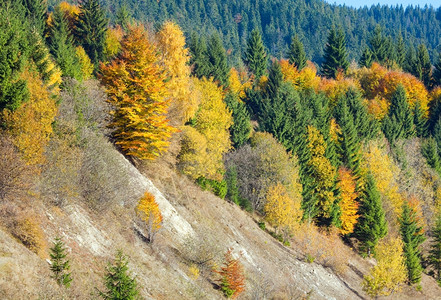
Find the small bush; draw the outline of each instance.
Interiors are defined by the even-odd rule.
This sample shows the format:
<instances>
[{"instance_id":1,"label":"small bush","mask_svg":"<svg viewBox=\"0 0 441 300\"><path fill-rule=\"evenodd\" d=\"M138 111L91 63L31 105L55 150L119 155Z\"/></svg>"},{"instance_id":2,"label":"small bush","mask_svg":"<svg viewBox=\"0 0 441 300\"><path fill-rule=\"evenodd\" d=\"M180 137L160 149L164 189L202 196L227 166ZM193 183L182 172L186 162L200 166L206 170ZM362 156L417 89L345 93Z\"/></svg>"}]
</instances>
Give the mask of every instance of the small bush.
<instances>
[{"instance_id":1,"label":"small bush","mask_svg":"<svg viewBox=\"0 0 441 300\"><path fill-rule=\"evenodd\" d=\"M43 231L36 217L32 216L27 216L21 217L19 216L13 225L11 232L17 239L21 241L23 245L36 254L41 255L45 252L47 246Z\"/></svg>"},{"instance_id":2,"label":"small bush","mask_svg":"<svg viewBox=\"0 0 441 300\"><path fill-rule=\"evenodd\" d=\"M227 194L227 190L228 190L227 186L227 182L225 180L219 181L210 179L203 177L199 177L196 181L197 184L204 190L208 190L212 191L215 195L223 199L224 199Z\"/></svg>"}]
</instances>

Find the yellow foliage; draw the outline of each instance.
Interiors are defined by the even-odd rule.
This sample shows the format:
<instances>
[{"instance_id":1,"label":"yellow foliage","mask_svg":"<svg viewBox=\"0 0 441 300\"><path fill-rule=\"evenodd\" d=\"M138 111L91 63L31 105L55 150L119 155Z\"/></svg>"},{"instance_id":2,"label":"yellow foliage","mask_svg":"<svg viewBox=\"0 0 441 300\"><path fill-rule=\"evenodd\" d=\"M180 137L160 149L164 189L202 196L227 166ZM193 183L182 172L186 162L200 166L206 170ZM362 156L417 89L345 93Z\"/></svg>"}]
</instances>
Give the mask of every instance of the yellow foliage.
<instances>
[{"instance_id":1,"label":"yellow foliage","mask_svg":"<svg viewBox=\"0 0 441 300\"><path fill-rule=\"evenodd\" d=\"M25 245L28 249L42 257L45 255L47 244L43 231L37 218L32 215L28 216L20 216L14 223L12 230L12 234Z\"/></svg>"},{"instance_id":2,"label":"yellow foliage","mask_svg":"<svg viewBox=\"0 0 441 300\"><path fill-rule=\"evenodd\" d=\"M374 99L370 100L365 100L366 106L367 104L368 112L371 114L378 120L382 120L386 115L388 113L389 103L386 99L379 96L376 96Z\"/></svg>"},{"instance_id":3,"label":"yellow foliage","mask_svg":"<svg viewBox=\"0 0 441 300\"><path fill-rule=\"evenodd\" d=\"M120 25L116 25L118 26L112 28L108 28L106 35L104 51L105 55L110 58L116 55L120 49L121 48L121 44L120 43L124 35L124 32Z\"/></svg>"},{"instance_id":4,"label":"yellow foliage","mask_svg":"<svg viewBox=\"0 0 441 300\"><path fill-rule=\"evenodd\" d=\"M301 89L312 89L317 90L319 86L320 82L320 77L317 76L317 72L316 68L312 63L308 61L307 66L299 72L295 66L289 64L288 60L281 59L279 63L280 63L282 73L284 76L284 80L292 83L296 88Z\"/></svg>"},{"instance_id":5,"label":"yellow foliage","mask_svg":"<svg viewBox=\"0 0 441 300\"><path fill-rule=\"evenodd\" d=\"M83 80L86 80L91 78L94 70L94 65L92 64L90 59L83 48L81 46L77 46L79 47L76 47L76 54L79 60L81 67L82 76Z\"/></svg>"},{"instance_id":6,"label":"yellow foliage","mask_svg":"<svg viewBox=\"0 0 441 300\"><path fill-rule=\"evenodd\" d=\"M183 127L183 145L179 157L181 168L184 174L188 175L195 179L202 176L212 179L220 180L224 169L222 157L231 147L229 128L232 124L232 116L223 100L223 91L212 81L205 78L201 80L195 79L195 86L199 90L201 97L201 102L198 112L195 117L195 128Z\"/></svg>"},{"instance_id":7,"label":"yellow foliage","mask_svg":"<svg viewBox=\"0 0 441 300\"><path fill-rule=\"evenodd\" d=\"M295 199L289 196L285 187L279 181L276 185L270 186L266 194L266 202L264 208L265 216L265 220L275 227L276 231L280 228L288 232L292 232L300 222L302 216L301 205L301 198Z\"/></svg>"},{"instance_id":8,"label":"yellow foliage","mask_svg":"<svg viewBox=\"0 0 441 300\"><path fill-rule=\"evenodd\" d=\"M246 90L251 88L253 83L252 78L248 77L248 76L247 72L243 71L239 71L233 67L230 71L229 80L229 88L231 92L239 96L240 99L244 99L246 97L245 92Z\"/></svg>"},{"instance_id":9,"label":"yellow foliage","mask_svg":"<svg viewBox=\"0 0 441 300\"><path fill-rule=\"evenodd\" d=\"M171 99L171 106L169 115L173 121L180 125L191 119L195 114L199 104L199 100L193 86L190 78L191 70L189 64L189 51L185 46L185 37L180 27L173 22L168 21L164 23L159 31L157 32L156 37L161 54L161 61L167 74L167 87L168 95Z\"/></svg>"},{"instance_id":10,"label":"yellow foliage","mask_svg":"<svg viewBox=\"0 0 441 300\"><path fill-rule=\"evenodd\" d=\"M372 268L369 274L365 276L362 284L363 288L370 296L375 297L382 295L384 297L400 290L400 286L407 280L407 273L405 265L405 259L403 253L403 244L400 238L392 238L389 242L380 241L376 247L376 253L377 265Z\"/></svg>"},{"instance_id":11,"label":"yellow foliage","mask_svg":"<svg viewBox=\"0 0 441 300\"><path fill-rule=\"evenodd\" d=\"M358 194L356 191L356 181L354 177L348 169L341 167L338 172L338 178L339 180L337 185L339 189L341 197L340 205L341 215L340 217L341 223L340 233L344 235L352 233L355 225L359 216L357 213L359 206L357 200Z\"/></svg>"},{"instance_id":12,"label":"yellow foliage","mask_svg":"<svg viewBox=\"0 0 441 300\"><path fill-rule=\"evenodd\" d=\"M75 28L75 25L78 20L78 17L81 11L80 10L79 6L75 5L73 5L65 1L61 1L63 2L59 3L58 7L65 15L68 22L68 26L71 32L74 32ZM52 25L52 18L53 12L50 12L46 21L47 25L50 26Z\"/></svg>"},{"instance_id":13,"label":"yellow foliage","mask_svg":"<svg viewBox=\"0 0 441 300\"><path fill-rule=\"evenodd\" d=\"M25 103L13 112L4 110L4 119L8 127L13 138L13 142L20 152L23 158L27 164L37 166L43 164L45 160L44 151L52 133L52 123L56 115L57 110L55 102L50 96L49 92L43 85L43 83L36 72L26 70L22 75L22 79L26 80L30 96L29 101Z\"/></svg>"},{"instance_id":14,"label":"yellow foliage","mask_svg":"<svg viewBox=\"0 0 441 300\"><path fill-rule=\"evenodd\" d=\"M200 271L198 267L194 264L192 264L189 268L190 277L194 280L197 280L198 279L200 275Z\"/></svg>"},{"instance_id":15,"label":"yellow foliage","mask_svg":"<svg viewBox=\"0 0 441 300\"><path fill-rule=\"evenodd\" d=\"M152 242L156 233L159 231L162 225L163 218L155 199L154 195L146 191L143 197L139 200L138 204L135 209L137 214L145 223L147 227L149 241Z\"/></svg>"},{"instance_id":16,"label":"yellow foliage","mask_svg":"<svg viewBox=\"0 0 441 300\"><path fill-rule=\"evenodd\" d=\"M325 77L322 78L320 83L319 90L323 91L330 100L331 106L336 106L338 98L345 94L351 87L358 90L360 89L359 83L355 80L351 78L345 78L342 76L340 76L336 79L329 79Z\"/></svg>"}]
</instances>

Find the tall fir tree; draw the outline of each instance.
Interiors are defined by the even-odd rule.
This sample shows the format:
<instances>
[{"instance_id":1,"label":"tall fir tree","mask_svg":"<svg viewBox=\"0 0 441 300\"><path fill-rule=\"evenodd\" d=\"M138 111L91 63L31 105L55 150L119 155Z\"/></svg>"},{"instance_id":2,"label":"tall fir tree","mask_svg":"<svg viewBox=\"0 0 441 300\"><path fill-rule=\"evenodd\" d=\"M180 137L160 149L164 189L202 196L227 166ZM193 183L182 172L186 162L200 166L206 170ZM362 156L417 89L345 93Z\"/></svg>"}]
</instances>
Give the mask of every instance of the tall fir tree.
<instances>
[{"instance_id":1,"label":"tall fir tree","mask_svg":"<svg viewBox=\"0 0 441 300\"><path fill-rule=\"evenodd\" d=\"M302 70L306 65L306 53L305 53L303 44L299 39L297 35L294 35L291 42L289 49L288 54L289 63L294 65L296 67L298 71Z\"/></svg>"},{"instance_id":2,"label":"tall fir tree","mask_svg":"<svg viewBox=\"0 0 441 300\"><path fill-rule=\"evenodd\" d=\"M75 35L77 43L82 46L90 58L95 67L98 68L99 62L105 60L104 50L107 30L108 20L104 11L100 4L99 0L80 0L80 13L78 16L78 20L75 27Z\"/></svg>"},{"instance_id":3,"label":"tall fir tree","mask_svg":"<svg viewBox=\"0 0 441 300\"><path fill-rule=\"evenodd\" d=\"M208 54L208 66L209 70L208 74L213 77L214 80L224 87L228 87L229 70L225 48L224 48L221 40L218 34L213 34L210 38L208 42L207 52Z\"/></svg>"},{"instance_id":4,"label":"tall fir tree","mask_svg":"<svg viewBox=\"0 0 441 300\"><path fill-rule=\"evenodd\" d=\"M53 273L52 277L56 280L59 285L62 286L69 287L72 280L71 273L69 272L70 268L70 263L68 259L66 259L67 254L65 253L66 251L64 244L61 239L58 237L56 237L52 248L50 248L51 253L50 254L51 262L50 269Z\"/></svg>"},{"instance_id":5,"label":"tall fir tree","mask_svg":"<svg viewBox=\"0 0 441 300\"><path fill-rule=\"evenodd\" d=\"M425 45L421 43L418 47L417 54L417 68L415 72L415 73L419 75L417 77L423 82L426 87L430 87L432 74L432 67L428 51Z\"/></svg>"},{"instance_id":6,"label":"tall fir tree","mask_svg":"<svg viewBox=\"0 0 441 300\"><path fill-rule=\"evenodd\" d=\"M414 107L413 112L413 120L415 127L415 131L417 136L422 138L427 137L428 132L427 125L427 120L426 118L419 102L417 102Z\"/></svg>"},{"instance_id":7,"label":"tall fir tree","mask_svg":"<svg viewBox=\"0 0 441 300\"><path fill-rule=\"evenodd\" d=\"M411 110L408 104L407 99L406 92L403 86L400 83L392 96L388 114L383 121L383 130L385 135L388 140L392 143L398 139L403 138L409 138L415 135L415 131L412 114Z\"/></svg>"},{"instance_id":8,"label":"tall fir tree","mask_svg":"<svg viewBox=\"0 0 441 300\"><path fill-rule=\"evenodd\" d=\"M67 20L64 12L57 7L53 12L52 23L49 29L48 43L50 51L57 63L60 67L64 76L68 76L77 79L81 79L82 74L80 62L77 56L70 30L69 29Z\"/></svg>"},{"instance_id":9,"label":"tall fir tree","mask_svg":"<svg viewBox=\"0 0 441 300\"><path fill-rule=\"evenodd\" d=\"M208 77L209 73L207 46L204 38L198 36L194 31L191 35L189 42L190 60L190 64L192 67L192 74L200 79L200 78L204 77Z\"/></svg>"},{"instance_id":10,"label":"tall fir tree","mask_svg":"<svg viewBox=\"0 0 441 300\"><path fill-rule=\"evenodd\" d=\"M29 92L25 81L19 78L26 62L29 51L27 23L23 13L23 7L18 2L14 1L10 4L7 0L6 3L0 3L0 64L1 68L0 75L0 111L4 109L15 110L24 102L28 100L29 96Z\"/></svg>"},{"instance_id":11,"label":"tall fir tree","mask_svg":"<svg viewBox=\"0 0 441 300\"><path fill-rule=\"evenodd\" d=\"M396 59L396 63L402 68L403 68L406 57L406 50L404 40L401 34L399 34L398 38L397 38L395 47Z\"/></svg>"},{"instance_id":12,"label":"tall fir tree","mask_svg":"<svg viewBox=\"0 0 441 300\"><path fill-rule=\"evenodd\" d=\"M132 300L137 299L139 293L137 285L136 279L132 277L128 270L128 259L120 249L117 253L113 264L109 263L106 269L107 272L104 278L105 291L99 291L100 296L104 299L109 300Z\"/></svg>"},{"instance_id":13,"label":"tall fir tree","mask_svg":"<svg viewBox=\"0 0 441 300\"><path fill-rule=\"evenodd\" d=\"M418 77L419 75L417 72L417 59L416 52L413 46L409 46L406 52L406 58L403 64L403 70L406 72L410 73L415 76Z\"/></svg>"},{"instance_id":14,"label":"tall fir tree","mask_svg":"<svg viewBox=\"0 0 441 300\"><path fill-rule=\"evenodd\" d=\"M228 93L225 98L225 101L228 107L232 112L233 120L233 124L230 128L230 132L232 144L236 149L238 148L248 141L251 131L251 127L250 116L247 110L246 106L243 102L239 100L237 96L232 94L233 93Z\"/></svg>"},{"instance_id":15,"label":"tall fir tree","mask_svg":"<svg viewBox=\"0 0 441 300\"><path fill-rule=\"evenodd\" d=\"M431 266L435 273L435 279L441 284L441 214L439 211L435 223L435 224L431 234L432 239L429 252L428 258L428 262L430 266Z\"/></svg>"},{"instance_id":16,"label":"tall fir tree","mask_svg":"<svg viewBox=\"0 0 441 300\"><path fill-rule=\"evenodd\" d=\"M366 255L370 255L374 250L377 242L387 234L387 224L381 202L380 194L377 188L375 180L372 174L368 173L365 179L365 186L360 196L360 204L358 212L360 216L356 225L355 226L354 235L360 242L360 252Z\"/></svg>"},{"instance_id":17,"label":"tall fir tree","mask_svg":"<svg viewBox=\"0 0 441 300\"><path fill-rule=\"evenodd\" d=\"M421 255L419 247L425 239L423 232L423 228L419 224L416 213L415 208L411 207L406 200L402 209L402 213L399 219L401 236L404 244L404 248L403 248L406 260L406 266L408 274L408 280L409 284L417 283L420 282L422 274Z\"/></svg>"},{"instance_id":18,"label":"tall fir tree","mask_svg":"<svg viewBox=\"0 0 441 300\"><path fill-rule=\"evenodd\" d=\"M324 62L322 65L322 72L326 77L331 78L336 78L337 74L341 72L345 73L348 68L349 64L347 60L346 45L346 41L344 33L341 28L337 29L333 27L330 31L328 36L327 43L324 50Z\"/></svg>"},{"instance_id":19,"label":"tall fir tree","mask_svg":"<svg viewBox=\"0 0 441 300\"><path fill-rule=\"evenodd\" d=\"M389 58L390 60L389 53L390 50L388 46L390 46L388 43L387 37L385 37L382 31L382 29L378 24L375 28L373 33L369 40L370 49L372 54L372 61L377 63L384 64Z\"/></svg>"},{"instance_id":20,"label":"tall fir tree","mask_svg":"<svg viewBox=\"0 0 441 300\"><path fill-rule=\"evenodd\" d=\"M244 62L248 67L250 71L254 74L256 78L260 78L266 71L268 62L268 58L262 39L260 32L258 30L254 29L251 34L247 42L247 48L244 55Z\"/></svg>"}]
</instances>

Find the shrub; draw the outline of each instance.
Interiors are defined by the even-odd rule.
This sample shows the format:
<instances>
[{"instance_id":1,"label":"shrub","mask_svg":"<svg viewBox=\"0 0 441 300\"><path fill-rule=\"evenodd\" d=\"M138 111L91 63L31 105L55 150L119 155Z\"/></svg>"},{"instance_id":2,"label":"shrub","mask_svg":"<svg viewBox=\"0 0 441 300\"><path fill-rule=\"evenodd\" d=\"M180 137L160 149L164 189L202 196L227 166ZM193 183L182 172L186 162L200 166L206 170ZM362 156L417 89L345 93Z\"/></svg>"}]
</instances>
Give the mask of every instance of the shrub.
<instances>
[{"instance_id":1,"label":"shrub","mask_svg":"<svg viewBox=\"0 0 441 300\"><path fill-rule=\"evenodd\" d=\"M240 258L234 259L232 254L232 250L233 249L229 248L225 255L224 266L222 266L220 270L215 272L222 276L219 280L221 289L226 297L235 299L240 294L245 290L245 277L243 267L239 259Z\"/></svg>"},{"instance_id":2,"label":"shrub","mask_svg":"<svg viewBox=\"0 0 441 300\"><path fill-rule=\"evenodd\" d=\"M204 190L208 190L212 191L215 195L223 199L224 199L227 194L227 183L225 180L219 181L210 179L203 177L199 177L196 181L197 184Z\"/></svg>"},{"instance_id":3,"label":"shrub","mask_svg":"<svg viewBox=\"0 0 441 300\"><path fill-rule=\"evenodd\" d=\"M47 246L44 234L39 222L35 216L29 215L18 216L13 225L12 234L25 246L30 250L38 255L42 256Z\"/></svg>"}]
</instances>

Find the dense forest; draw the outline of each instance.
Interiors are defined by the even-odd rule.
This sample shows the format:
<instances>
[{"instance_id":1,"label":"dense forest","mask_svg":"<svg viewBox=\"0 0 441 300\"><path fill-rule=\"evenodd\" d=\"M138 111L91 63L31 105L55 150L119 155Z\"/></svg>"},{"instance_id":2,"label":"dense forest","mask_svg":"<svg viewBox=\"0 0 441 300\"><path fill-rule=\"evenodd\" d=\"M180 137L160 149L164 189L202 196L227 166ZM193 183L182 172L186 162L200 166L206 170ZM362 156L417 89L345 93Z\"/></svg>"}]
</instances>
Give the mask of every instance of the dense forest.
<instances>
[{"instance_id":1,"label":"dense forest","mask_svg":"<svg viewBox=\"0 0 441 300\"><path fill-rule=\"evenodd\" d=\"M373 297L395 293L404 283L419 290L423 272L441 281L441 60L429 58L438 45L441 11L430 8L373 7L356 10L315 1L276 1L241 3L142 1L119 3L120 7L96 0L81 0L77 5L64 2L48 7L45 0L7 0L0 4L0 221L14 237L36 254L46 251L45 233L36 217L38 204L63 210L71 201L82 201L97 214L118 205L118 190L128 183L126 171L112 160L111 150L115 148L140 169L149 167L152 161L163 160L199 186L257 216L260 227L286 246L303 244L301 234L307 233L309 241L304 247L307 261L327 264L327 257L342 254L316 251L321 243L311 246L310 239L326 238L348 246L363 258L375 258L377 262L364 277L362 285L365 293ZM119 284L126 294L122 299L135 299L138 293L136 280L127 273L128 258L119 250L112 265L108 265L104 288L97 294L104 299L114 299ZM219 279L219 288L226 297L236 297L246 290L246 279L240 259L227 250L222 267L214 264L209 268ZM163 223L163 217L153 194L143 191L132 216L145 228L144 242L153 245ZM68 288L72 281L62 239L57 237L51 249L51 270L58 285ZM115 18L108 19L109 11L114 11Z\"/></svg>"},{"instance_id":2,"label":"dense forest","mask_svg":"<svg viewBox=\"0 0 441 300\"><path fill-rule=\"evenodd\" d=\"M272 55L278 58L284 57L292 38L297 35L304 45L308 58L314 62L321 63L323 55L323 45L326 41L328 31L332 25L339 26L343 28L347 41L349 60L358 60L367 44L368 37L377 25L381 26L394 44L402 37L406 46L415 49L421 42L428 47L430 58L438 58L441 32L441 8L427 7L405 7L401 6L391 7L378 5L356 9L348 7L331 5L323 1L317 0L306 0L232 1L220 2L212 0L164 0L160 1L152 0L141 1L133 0L104 0L103 4L110 18L115 22L121 10L126 11L129 15L138 20L159 24L167 20L173 20L179 24L188 37L194 31L207 35L217 32L221 37L232 61L237 64L245 48L248 36L253 29L257 29L262 33L264 44Z\"/></svg>"}]
</instances>

